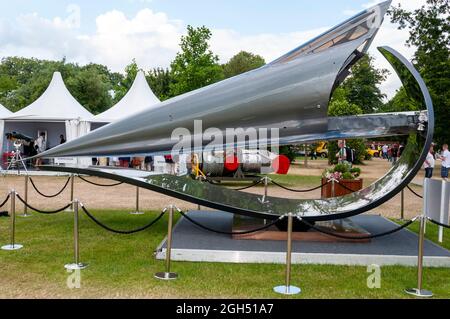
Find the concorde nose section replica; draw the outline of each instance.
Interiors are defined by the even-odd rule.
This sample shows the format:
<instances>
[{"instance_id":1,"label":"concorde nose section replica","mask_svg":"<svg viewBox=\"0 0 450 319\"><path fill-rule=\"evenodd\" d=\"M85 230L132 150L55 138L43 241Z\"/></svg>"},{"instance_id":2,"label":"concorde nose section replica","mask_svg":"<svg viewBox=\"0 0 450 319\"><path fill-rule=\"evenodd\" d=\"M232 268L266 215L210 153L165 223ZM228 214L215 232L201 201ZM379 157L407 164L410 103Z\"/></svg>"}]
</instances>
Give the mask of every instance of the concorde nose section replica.
<instances>
[{"instance_id":1,"label":"concorde nose section replica","mask_svg":"<svg viewBox=\"0 0 450 319\"><path fill-rule=\"evenodd\" d=\"M352 131L360 137L383 136L386 132L368 130L356 132L354 127L336 129L336 123L330 121L327 116L329 100L334 90L349 74L349 68L366 53L381 24L391 1L386 1L362 12L261 68L171 99L140 113L101 128L89 134L43 153L43 157L84 156L99 156L161 153L169 152L177 141L171 138L173 131L178 128L184 128L194 133L194 120L202 120L203 129L216 128L222 131L225 137L227 128L279 129L280 144L294 144L312 140L337 138L347 131ZM246 143L257 145L266 142L262 136ZM192 139L201 139L200 145L210 143L202 137L192 137ZM233 147L244 146L237 144Z\"/></svg>"},{"instance_id":2,"label":"concorde nose section replica","mask_svg":"<svg viewBox=\"0 0 450 319\"><path fill-rule=\"evenodd\" d=\"M40 155L48 157L61 156L88 156L145 154L170 152L175 142L170 138L173 130L181 127L192 131L195 120L202 120L203 129L214 127L224 132L230 127L279 129L279 144L295 144L313 141L401 135L409 139L401 157L385 175L371 185L360 191L340 197L321 199L291 199L261 196L173 175L156 175L143 171L116 170L112 168L90 167L44 166L43 169L104 177L124 182L207 207L238 214L274 220L289 212L310 222L338 219L361 214L379 206L392 198L410 183L422 166L432 143L434 128L434 114L432 100L423 79L411 63L395 50L388 47L378 48L400 77L406 93L418 111L343 117L327 117L329 100L334 90L348 76L350 67L365 54L378 30L389 5L389 1L370 8L261 68L247 73L166 101L151 109L109 125L71 142L61 145ZM258 135L253 142L265 144L267 140ZM202 137L199 152L206 141ZM244 146L236 143L230 146L239 147Z\"/></svg>"}]
</instances>

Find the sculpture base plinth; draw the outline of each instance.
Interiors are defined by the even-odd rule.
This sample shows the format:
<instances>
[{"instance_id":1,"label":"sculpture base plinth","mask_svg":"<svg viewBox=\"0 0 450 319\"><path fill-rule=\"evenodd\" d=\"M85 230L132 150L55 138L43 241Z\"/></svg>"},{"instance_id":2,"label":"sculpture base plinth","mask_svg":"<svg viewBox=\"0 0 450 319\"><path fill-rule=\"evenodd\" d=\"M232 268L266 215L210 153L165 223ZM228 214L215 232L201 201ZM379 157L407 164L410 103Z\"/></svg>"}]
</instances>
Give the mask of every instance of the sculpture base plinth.
<instances>
[{"instance_id":1,"label":"sculpture base plinth","mask_svg":"<svg viewBox=\"0 0 450 319\"><path fill-rule=\"evenodd\" d=\"M358 237L365 237L370 235L370 233L350 220L351 219L340 219L342 220L323 222L317 222L315 226L333 234L348 236L356 239L346 239L334 237L314 230L294 231L292 235L292 240L297 241L322 242L346 242L369 243L371 239L358 239ZM237 235L233 235L233 239L240 240L264 240L287 241L287 235L286 231L280 230L278 226L273 226L268 229L250 234ZM233 232L242 232L247 231L261 227L264 225L264 220L234 216Z\"/></svg>"}]
</instances>

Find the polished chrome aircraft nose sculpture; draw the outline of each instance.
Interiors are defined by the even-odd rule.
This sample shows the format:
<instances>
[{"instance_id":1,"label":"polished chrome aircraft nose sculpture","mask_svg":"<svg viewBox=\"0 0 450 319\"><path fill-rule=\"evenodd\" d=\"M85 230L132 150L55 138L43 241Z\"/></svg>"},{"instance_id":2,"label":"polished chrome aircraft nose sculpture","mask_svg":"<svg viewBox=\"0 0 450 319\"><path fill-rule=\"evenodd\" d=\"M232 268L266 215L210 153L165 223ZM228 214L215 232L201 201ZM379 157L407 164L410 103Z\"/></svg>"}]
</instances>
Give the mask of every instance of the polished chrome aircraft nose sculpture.
<instances>
[{"instance_id":1,"label":"polished chrome aircraft nose sculpture","mask_svg":"<svg viewBox=\"0 0 450 319\"><path fill-rule=\"evenodd\" d=\"M325 220L345 217L365 212L378 206L397 194L410 182L422 165L432 141L434 125L434 116L432 104L428 91L421 77L411 64L395 50L387 47L378 48L394 68L401 79L408 95L420 111L400 113L366 115L349 117L328 117L328 104L334 90L349 74L349 70L367 51L379 29L391 1L387 1L366 10L261 68L171 99L161 103L157 106L101 128L89 134L43 153L42 157L88 156L109 156L168 153L179 140L172 138L172 134L178 127L194 133L195 120L202 120L203 129L216 128L228 136L227 128L258 129L277 129L279 133L279 144L295 144L323 140L401 135L409 135L408 143L400 160L385 176L364 190L338 198L314 200L291 200L269 197L262 200L259 196L235 191L179 177L166 175L152 176L144 172L130 176L124 171L100 168L60 167L46 167L45 169L96 175L126 182L209 207L236 213L268 218L291 212L312 220ZM224 145L232 148L270 144L271 137L258 136L247 140L241 145L239 141ZM202 147L210 142L202 133L198 136L194 134L191 138L192 151L202 151Z\"/></svg>"}]
</instances>

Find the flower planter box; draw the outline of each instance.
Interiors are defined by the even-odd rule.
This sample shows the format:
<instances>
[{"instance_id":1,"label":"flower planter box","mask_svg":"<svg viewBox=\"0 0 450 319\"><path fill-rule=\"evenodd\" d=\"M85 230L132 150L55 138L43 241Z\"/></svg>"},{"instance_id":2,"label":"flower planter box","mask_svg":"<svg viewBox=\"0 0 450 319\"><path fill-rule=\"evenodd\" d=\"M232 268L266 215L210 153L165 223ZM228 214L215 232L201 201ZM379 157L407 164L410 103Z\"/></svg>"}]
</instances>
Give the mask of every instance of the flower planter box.
<instances>
[{"instance_id":1,"label":"flower planter box","mask_svg":"<svg viewBox=\"0 0 450 319\"><path fill-rule=\"evenodd\" d=\"M357 191L362 190L363 186L363 179L357 179L353 180L340 180L339 183L337 182L334 183L334 197L331 190L333 186L331 182L326 185L322 187L321 196L323 198L327 198L338 197L350 194ZM326 184L327 180L326 178L322 178L322 184ZM345 188L340 185L341 183Z\"/></svg>"}]
</instances>

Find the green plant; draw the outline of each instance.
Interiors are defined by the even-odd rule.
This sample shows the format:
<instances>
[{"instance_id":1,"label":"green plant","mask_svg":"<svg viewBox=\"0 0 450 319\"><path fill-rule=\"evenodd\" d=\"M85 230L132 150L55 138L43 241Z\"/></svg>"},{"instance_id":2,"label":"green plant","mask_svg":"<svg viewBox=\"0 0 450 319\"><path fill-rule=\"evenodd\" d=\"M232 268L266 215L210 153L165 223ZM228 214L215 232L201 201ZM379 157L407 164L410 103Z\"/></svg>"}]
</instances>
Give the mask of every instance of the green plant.
<instances>
[{"instance_id":1,"label":"green plant","mask_svg":"<svg viewBox=\"0 0 450 319\"><path fill-rule=\"evenodd\" d=\"M353 180L356 178L352 175L353 174L349 172L345 172L344 174L343 172L342 179L347 180Z\"/></svg>"}]
</instances>

